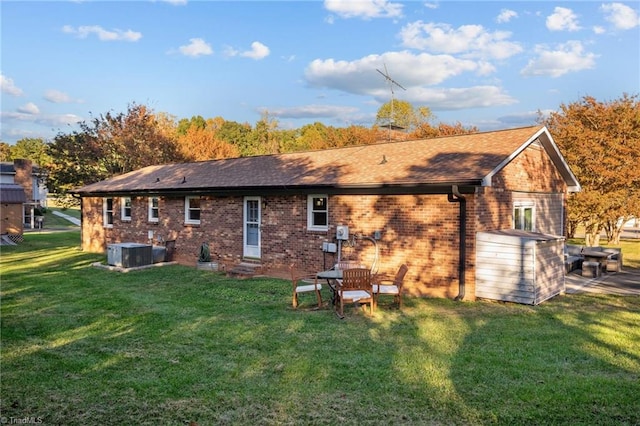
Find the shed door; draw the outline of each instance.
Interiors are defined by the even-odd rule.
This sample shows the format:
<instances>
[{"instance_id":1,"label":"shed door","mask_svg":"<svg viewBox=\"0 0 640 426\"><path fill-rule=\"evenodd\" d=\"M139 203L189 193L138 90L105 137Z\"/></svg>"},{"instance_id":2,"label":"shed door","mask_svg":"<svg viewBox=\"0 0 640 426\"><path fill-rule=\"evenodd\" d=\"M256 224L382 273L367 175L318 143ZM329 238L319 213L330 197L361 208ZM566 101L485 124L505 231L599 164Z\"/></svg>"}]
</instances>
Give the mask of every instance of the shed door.
<instances>
[{"instance_id":1,"label":"shed door","mask_svg":"<svg viewBox=\"0 0 640 426\"><path fill-rule=\"evenodd\" d=\"M260 220L261 216L260 197L245 197L244 202L244 217L243 256L253 258L261 258L261 231L260 233L261 224Z\"/></svg>"}]
</instances>

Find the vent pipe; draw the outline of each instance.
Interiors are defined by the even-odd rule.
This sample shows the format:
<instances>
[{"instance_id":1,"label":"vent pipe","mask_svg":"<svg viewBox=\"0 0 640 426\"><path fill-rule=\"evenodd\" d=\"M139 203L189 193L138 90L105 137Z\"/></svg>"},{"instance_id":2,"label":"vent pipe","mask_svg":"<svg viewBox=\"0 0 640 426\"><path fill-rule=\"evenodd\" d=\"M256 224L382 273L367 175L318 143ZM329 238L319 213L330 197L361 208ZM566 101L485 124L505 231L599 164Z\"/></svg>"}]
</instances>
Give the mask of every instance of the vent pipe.
<instances>
[{"instance_id":1,"label":"vent pipe","mask_svg":"<svg viewBox=\"0 0 640 426\"><path fill-rule=\"evenodd\" d=\"M459 203L459 262L458 269L459 291L458 295L453 299L456 301L461 301L465 295L466 249L466 209L466 198L460 193L457 185L452 185L452 192L448 196L448 202L455 202Z\"/></svg>"}]
</instances>

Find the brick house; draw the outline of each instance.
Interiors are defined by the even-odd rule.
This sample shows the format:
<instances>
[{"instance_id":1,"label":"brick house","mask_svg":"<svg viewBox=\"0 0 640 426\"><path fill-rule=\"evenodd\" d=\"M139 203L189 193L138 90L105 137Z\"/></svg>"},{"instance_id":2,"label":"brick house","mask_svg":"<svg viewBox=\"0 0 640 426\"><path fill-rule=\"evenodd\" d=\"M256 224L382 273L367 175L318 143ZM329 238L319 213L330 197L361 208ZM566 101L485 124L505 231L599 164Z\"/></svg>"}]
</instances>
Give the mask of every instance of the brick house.
<instances>
[{"instance_id":1,"label":"brick house","mask_svg":"<svg viewBox=\"0 0 640 426\"><path fill-rule=\"evenodd\" d=\"M213 260L229 268L247 259L260 263L265 273L281 271L293 260L309 271L325 270L337 260L358 260L383 272L395 272L401 263L408 263L410 270L406 280L406 292L415 295L474 300L476 233L483 231L514 229L563 236L567 193L580 190L580 186L545 127L536 126L516 129L430 139L383 143L326 150L187 163L152 166L76 189L82 200L82 248L87 251L104 252L108 243L176 240L176 260L195 266L201 244L208 242ZM348 227L348 238L338 240L336 230ZM337 253L332 252L332 243L338 247Z\"/></svg>"},{"instance_id":2,"label":"brick house","mask_svg":"<svg viewBox=\"0 0 640 426\"><path fill-rule=\"evenodd\" d=\"M46 207L48 192L45 183L45 177L39 166L26 159L16 159L12 162L0 162L0 184L4 188L2 192L4 201L0 202L4 211L2 214L3 232L21 238L24 228L33 228L37 227L35 212L36 207ZM16 203L16 191L12 188L16 185L22 189L24 201ZM5 212L11 212L11 220ZM7 221L11 221L12 225L7 225Z\"/></svg>"}]
</instances>

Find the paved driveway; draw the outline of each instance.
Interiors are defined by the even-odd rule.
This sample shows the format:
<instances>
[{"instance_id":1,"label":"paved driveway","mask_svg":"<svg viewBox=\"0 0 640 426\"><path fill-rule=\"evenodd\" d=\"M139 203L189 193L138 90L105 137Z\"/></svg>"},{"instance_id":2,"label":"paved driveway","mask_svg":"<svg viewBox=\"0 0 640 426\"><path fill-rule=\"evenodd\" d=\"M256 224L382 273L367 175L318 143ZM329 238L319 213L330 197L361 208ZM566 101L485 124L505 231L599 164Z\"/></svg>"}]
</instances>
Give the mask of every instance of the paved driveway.
<instances>
[{"instance_id":1,"label":"paved driveway","mask_svg":"<svg viewBox=\"0 0 640 426\"><path fill-rule=\"evenodd\" d=\"M585 278L580 275L581 270L575 271L569 274L565 277L566 291L567 294L583 293L600 293L627 296L640 296L640 269L630 268L626 267L621 272L611 273L604 273L601 277L595 278Z\"/></svg>"}]
</instances>

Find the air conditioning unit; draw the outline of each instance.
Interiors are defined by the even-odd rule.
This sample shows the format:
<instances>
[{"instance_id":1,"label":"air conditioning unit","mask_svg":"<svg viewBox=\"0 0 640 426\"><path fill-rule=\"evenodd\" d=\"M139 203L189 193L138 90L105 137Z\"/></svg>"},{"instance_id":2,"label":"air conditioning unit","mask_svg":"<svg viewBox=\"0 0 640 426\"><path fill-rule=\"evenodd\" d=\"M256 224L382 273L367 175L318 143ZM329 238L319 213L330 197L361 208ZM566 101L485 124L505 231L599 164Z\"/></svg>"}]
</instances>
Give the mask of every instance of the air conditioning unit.
<instances>
[{"instance_id":1,"label":"air conditioning unit","mask_svg":"<svg viewBox=\"0 0 640 426\"><path fill-rule=\"evenodd\" d=\"M127 268L147 265L151 265L153 262L152 245L133 243L119 243L117 244L109 244L107 247L107 262L109 265Z\"/></svg>"}]
</instances>

